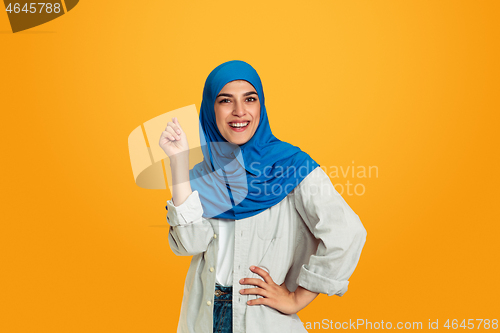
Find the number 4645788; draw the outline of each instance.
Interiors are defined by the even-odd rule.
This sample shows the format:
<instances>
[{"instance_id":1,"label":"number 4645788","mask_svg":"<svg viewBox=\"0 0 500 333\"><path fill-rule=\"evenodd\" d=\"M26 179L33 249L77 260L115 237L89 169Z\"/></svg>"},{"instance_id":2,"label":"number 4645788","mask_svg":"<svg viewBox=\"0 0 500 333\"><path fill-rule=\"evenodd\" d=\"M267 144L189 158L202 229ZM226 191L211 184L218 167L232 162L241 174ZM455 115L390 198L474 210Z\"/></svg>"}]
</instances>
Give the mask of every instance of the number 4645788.
<instances>
[{"instance_id":1,"label":"number 4645788","mask_svg":"<svg viewBox=\"0 0 500 333\"><path fill-rule=\"evenodd\" d=\"M61 9L60 3L54 3L56 4L48 3L29 3L29 8L26 2L22 8L19 3L14 3L16 4L9 3L6 9L7 12L12 13L12 12L17 13L23 12L26 13L41 13L45 11L47 13L60 13Z\"/></svg>"},{"instance_id":2,"label":"number 4645788","mask_svg":"<svg viewBox=\"0 0 500 333\"><path fill-rule=\"evenodd\" d=\"M462 328L463 329L482 329L480 328L489 329L498 329L498 319L492 319L494 320L486 319L468 319L466 323L465 318L459 325L459 320L455 319L452 320L448 319L444 325L444 327L454 329Z\"/></svg>"}]
</instances>

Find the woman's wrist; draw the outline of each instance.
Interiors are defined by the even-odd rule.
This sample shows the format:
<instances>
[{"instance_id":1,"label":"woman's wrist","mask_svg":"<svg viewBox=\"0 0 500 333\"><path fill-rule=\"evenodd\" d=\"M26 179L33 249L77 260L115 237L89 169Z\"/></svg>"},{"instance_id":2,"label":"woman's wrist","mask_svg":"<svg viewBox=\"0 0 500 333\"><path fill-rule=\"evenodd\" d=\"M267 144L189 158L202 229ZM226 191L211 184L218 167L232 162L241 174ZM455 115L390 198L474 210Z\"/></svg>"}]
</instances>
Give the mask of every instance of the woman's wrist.
<instances>
[{"instance_id":1,"label":"woman's wrist","mask_svg":"<svg viewBox=\"0 0 500 333\"><path fill-rule=\"evenodd\" d=\"M189 164L189 154L186 152L181 153L175 154L169 157L171 167L181 165L181 166L186 165L188 168Z\"/></svg>"},{"instance_id":2,"label":"woman's wrist","mask_svg":"<svg viewBox=\"0 0 500 333\"><path fill-rule=\"evenodd\" d=\"M172 174L172 180L173 186L184 182L189 181L189 160L188 155L178 154L170 157L170 166Z\"/></svg>"},{"instance_id":3,"label":"woman's wrist","mask_svg":"<svg viewBox=\"0 0 500 333\"><path fill-rule=\"evenodd\" d=\"M189 160L187 154L178 154L170 157L170 163L172 175L172 199L175 206L181 205L189 196L192 192L189 175Z\"/></svg>"}]
</instances>

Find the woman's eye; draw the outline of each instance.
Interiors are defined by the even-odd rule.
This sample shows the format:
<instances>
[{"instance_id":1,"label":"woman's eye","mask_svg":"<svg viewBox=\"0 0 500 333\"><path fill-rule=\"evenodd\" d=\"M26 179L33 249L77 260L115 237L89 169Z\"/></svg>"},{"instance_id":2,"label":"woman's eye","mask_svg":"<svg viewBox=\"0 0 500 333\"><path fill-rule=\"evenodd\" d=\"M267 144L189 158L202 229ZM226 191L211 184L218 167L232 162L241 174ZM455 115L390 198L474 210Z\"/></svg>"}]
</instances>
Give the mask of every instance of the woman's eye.
<instances>
[{"instance_id":1,"label":"woman's eye","mask_svg":"<svg viewBox=\"0 0 500 333\"><path fill-rule=\"evenodd\" d=\"M249 97L248 100L252 101L256 101L256 98L252 97Z\"/></svg>"},{"instance_id":2,"label":"woman's eye","mask_svg":"<svg viewBox=\"0 0 500 333\"><path fill-rule=\"evenodd\" d=\"M231 101L228 99L223 99L219 101L221 102L219 103L225 103L226 101L229 102Z\"/></svg>"}]
</instances>

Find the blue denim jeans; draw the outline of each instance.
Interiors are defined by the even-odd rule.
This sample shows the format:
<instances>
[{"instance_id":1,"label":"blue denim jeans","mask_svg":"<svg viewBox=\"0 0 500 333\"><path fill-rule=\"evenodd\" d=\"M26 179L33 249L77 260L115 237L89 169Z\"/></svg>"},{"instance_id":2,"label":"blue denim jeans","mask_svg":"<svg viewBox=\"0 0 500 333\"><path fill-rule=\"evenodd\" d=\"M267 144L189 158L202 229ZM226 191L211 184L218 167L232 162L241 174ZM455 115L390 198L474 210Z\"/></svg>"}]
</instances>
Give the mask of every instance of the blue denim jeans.
<instances>
[{"instance_id":1,"label":"blue denim jeans","mask_svg":"<svg viewBox=\"0 0 500 333\"><path fill-rule=\"evenodd\" d=\"M227 287L216 284L215 291L214 299L213 322L213 333L232 333L232 286Z\"/></svg>"}]
</instances>

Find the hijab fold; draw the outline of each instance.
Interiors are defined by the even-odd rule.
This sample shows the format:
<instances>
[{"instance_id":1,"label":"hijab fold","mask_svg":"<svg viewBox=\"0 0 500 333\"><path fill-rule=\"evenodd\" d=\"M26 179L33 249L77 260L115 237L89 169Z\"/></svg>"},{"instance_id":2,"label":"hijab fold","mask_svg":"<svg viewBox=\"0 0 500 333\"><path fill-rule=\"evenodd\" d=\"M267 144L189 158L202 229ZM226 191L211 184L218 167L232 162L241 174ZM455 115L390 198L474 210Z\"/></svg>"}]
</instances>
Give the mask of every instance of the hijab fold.
<instances>
[{"instance_id":1,"label":"hijab fold","mask_svg":"<svg viewBox=\"0 0 500 333\"><path fill-rule=\"evenodd\" d=\"M191 188L198 191L203 208L205 218L220 218L238 220L256 215L280 202L312 171L319 166L309 155L295 146L279 140L272 134L268 119L261 80L255 69L244 61L232 60L217 66L209 75L205 83L199 119L200 141L204 159L189 171ZM261 104L260 120L256 131L249 141L241 145L236 145L229 142L222 136L217 126L214 108L215 98L226 84L235 80L247 80L256 90Z\"/></svg>"}]
</instances>

